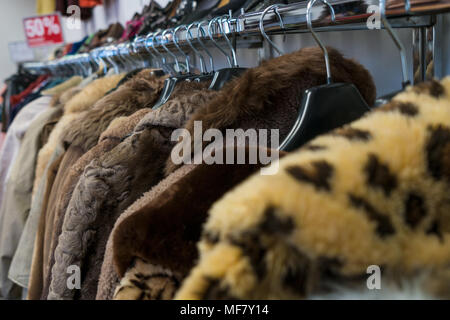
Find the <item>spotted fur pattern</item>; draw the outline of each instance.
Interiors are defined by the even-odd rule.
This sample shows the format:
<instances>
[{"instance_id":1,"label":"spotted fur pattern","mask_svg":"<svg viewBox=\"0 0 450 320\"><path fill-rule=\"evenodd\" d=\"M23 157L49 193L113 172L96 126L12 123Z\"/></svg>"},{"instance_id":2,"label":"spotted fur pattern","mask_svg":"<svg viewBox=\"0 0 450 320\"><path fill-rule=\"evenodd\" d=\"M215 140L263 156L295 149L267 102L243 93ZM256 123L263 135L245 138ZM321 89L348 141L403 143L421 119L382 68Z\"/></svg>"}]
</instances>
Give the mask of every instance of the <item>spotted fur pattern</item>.
<instances>
[{"instance_id":1,"label":"spotted fur pattern","mask_svg":"<svg viewBox=\"0 0 450 320\"><path fill-rule=\"evenodd\" d=\"M159 266L152 265L142 259L136 258L134 263L122 279L120 283L117 287L114 294L114 300L167 300L172 299L177 289L179 288L181 276Z\"/></svg>"},{"instance_id":2,"label":"spotted fur pattern","mask_svg":"<svg viewBox=\"0 0 450 320\"><path fill-rule=\"evenodd\" d=\"M255 175L228 193L212 207L199 245L200 259L176 295L177 299L287 299L355 296L343 292L370 293L366 286L368 266L377 265L381 268L382 287L378 295L388 297L394 288L420 287L421 296L450 299L450 77L439 82L434 81L411 87L395 97L390 103L368 114L359 120L313 140L308 145L280 160L278 174L270 176Z\"/></svg>"}]
</instances>

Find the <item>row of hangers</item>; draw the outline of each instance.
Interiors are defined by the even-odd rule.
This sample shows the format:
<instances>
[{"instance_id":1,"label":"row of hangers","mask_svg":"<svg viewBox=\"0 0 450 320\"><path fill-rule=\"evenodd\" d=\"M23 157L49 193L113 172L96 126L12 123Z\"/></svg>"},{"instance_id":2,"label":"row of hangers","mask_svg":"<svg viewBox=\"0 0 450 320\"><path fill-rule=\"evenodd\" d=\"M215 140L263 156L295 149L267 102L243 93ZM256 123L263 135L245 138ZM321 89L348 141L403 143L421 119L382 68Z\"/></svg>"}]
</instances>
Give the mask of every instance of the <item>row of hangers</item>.
<instances>
[{"instance_id":1,"label":"row of hangers","mask_svg":"<svg viewBox=\"0 0 450 320\"><path fill-rule=\"evenodd\" d=\"M151 33L145 38L136 38L134 42L104 49L95 50L89 55L90 59L86 59L81 56L77 64L69 64L69 71L85 75L93 72L92 61L99 67L103 66L105 75L108 71L110 65L115 73L127 72L144 67L151 67L158 68L160 75L170 75L166 80L161 94L153 109L158 109L169 100L178 83L185 81L210 81L209 89L220 90L227 82L243 73L246 69L238 66L236 51L224 29L230 22L231 16L221 16L208 21L195 22L189 25L182 25L175 28ZM323 52L327 78L326 83L322 85L308 89L304 93L298 108L299 112L294 125L288 135L280 144L279 150L292 151L319 135L356 120L375 106L368 106L353 83L333 83L330 64L327 50L312 26L311 9L319 1L327 7L330 12L331 21L335 23L335 12L333 7L327 0L309 0L306 13L307 26L314 39ZM400 53L402 75L403 79L402 88L409 84L405 48L389 23L386 17L386 0L380 0L380 9L381 21ZM272 41L264 30L264 16L271 11L277 16L281 29L285 29L283 20L278 10L286 5L275 4L266 8L260 16L259 27L261 34L279 55L284 55L284 51ZM183 28L186 33L186 40L190 48L199 56L200 66L200 74L192 72L189 54L183 51L178 41L178 34ZM206 37L203 26L207 26L206 30L211 43L225 56L229 67L215 70L213 55L209 51L202 39ZM139 43L143 43L147 52L152 58L150 62L142 58L137 52L136 48ZM227 45L227 49L222 48L214 38L212 29L215 27ZM168 47L171 41L174 46L184 58L184 63L179 62L177 56ZM379 104L388 102L398 91L379 99ZM156 42L160 43L167 55L162 54L155 46ZM410 0L405 0L405 9L408 13L410 9ZM206 60L202 52L208 56L210 68L208 72L206 65ZM194 46L194 39L201 48ZM191 32L196 29L196 38ZM166 55L173 60L169 62Z\"/></svg>"}]
</instances>

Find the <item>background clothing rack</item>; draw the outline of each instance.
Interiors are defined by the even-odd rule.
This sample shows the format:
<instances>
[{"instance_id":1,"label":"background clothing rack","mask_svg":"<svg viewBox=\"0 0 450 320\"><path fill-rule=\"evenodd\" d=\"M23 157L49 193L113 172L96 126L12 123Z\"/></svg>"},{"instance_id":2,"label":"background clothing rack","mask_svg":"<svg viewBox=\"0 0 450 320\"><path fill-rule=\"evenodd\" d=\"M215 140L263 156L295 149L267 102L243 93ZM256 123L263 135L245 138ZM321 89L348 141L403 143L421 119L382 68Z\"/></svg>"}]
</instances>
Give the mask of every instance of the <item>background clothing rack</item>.
<instances>
[{"instance_id":1,"label":"background clothing rack","mask_svg":"<svg viewBox=\"0 0 450 320\"><path fill-rule=\"evenodd\" d=\"M406 12L404 6L391 1L387 3L386 15L393 28L413 28L413 60L414 80L419 82L435 75L433 69L436 57L443 58L436 50L439 46L439 38L436 31L437 16L442 13L450 12L450 0L442 0L423 4L412 1L410 11ZM166 53L161 44L162 42L170 49L175 49L172 40L172 34L167 34L165 38L161 37L162 31L152 44L152 39L138 38L132 45L128 43L96 49L94 53L69 56L61 59L45 62L33 62L24 64L24 68L33 73L47 73L62 67L67 69L80 64L92 64L96 55L108 63L107 58L120 62L120 58L125 55L150 57L144 45L152 46L161 52ZM335 23L330 22L328 8L320 3L312 8L312 22L317 32L326 31L369 30L367 19L373 15L372 6L379 6L379 0L329 0L336 13L336 19ZM281 6L278 11L283 19L283 29L277 17L273 12L268 12L264 18L264 28L266 33L270 35L294 33L308 33L306 22L306 11L307 1ZM262 43L259 23L262 12L244 13L226 22L222 22L224 32L235 40L233 42L237 48L249 48L262 47ZM185 30L180 30L177 36L179 46L189 49ZM215 27L212 34L219 41L223 39L223 35ZM207 36L202 38L209 46L211 42ZM194 37L198 36L194 27L192 31ZM207 35L206 26L202 26ZM177 55L177 50L172 51Z\"/></svg>"}]
</instances>

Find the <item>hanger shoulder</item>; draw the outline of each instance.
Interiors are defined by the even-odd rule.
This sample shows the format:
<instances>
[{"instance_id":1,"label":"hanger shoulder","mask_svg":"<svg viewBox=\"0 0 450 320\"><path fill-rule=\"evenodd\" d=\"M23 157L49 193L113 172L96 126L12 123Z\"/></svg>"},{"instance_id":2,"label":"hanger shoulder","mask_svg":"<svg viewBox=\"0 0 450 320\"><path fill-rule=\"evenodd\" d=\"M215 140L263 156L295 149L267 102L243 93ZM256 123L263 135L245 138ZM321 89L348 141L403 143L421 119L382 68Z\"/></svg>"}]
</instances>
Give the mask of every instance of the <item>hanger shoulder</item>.
<instances>
[{"instance_id":1,"label":"hanger shoulder","mask_svg":"<svg viewBox=\"0 0 450 320\"><path fill-rule=\"evenodd\" d=\"M306 90L302 98L302 101L298 116L293 127L285 139L280 145L280 149L284 151L291 151L300 147L317 136L325 133L356 120L365 114L370 109L355 86L350 83L334 83L316 87Z\"/></svg>"}]
</instances>

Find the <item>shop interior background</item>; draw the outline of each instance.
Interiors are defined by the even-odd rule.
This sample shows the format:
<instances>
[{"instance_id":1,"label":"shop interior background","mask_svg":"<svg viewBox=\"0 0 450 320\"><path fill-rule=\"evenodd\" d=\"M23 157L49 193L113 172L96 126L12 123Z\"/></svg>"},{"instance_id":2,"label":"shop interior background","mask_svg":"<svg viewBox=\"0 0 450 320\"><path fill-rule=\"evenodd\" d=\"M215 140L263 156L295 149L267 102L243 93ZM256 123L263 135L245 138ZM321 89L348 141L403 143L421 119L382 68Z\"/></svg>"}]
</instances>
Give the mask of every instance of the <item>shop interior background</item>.
<instances>
[{"instance_id":1,"label":"shop interior background","mask_svg":"<svg viewBox=\"0 0 450 320\"><path fill-rule=\"evenodd\" d=\"M354 57L370 71L374 78L377 88L378 95L392 92L393 88L401 89L401 74L400 59L398 51L386 31L382 30L360 31L353 31L321 33L321 38L325 44L337 48L348 57ZM9 52L9 46L10 42L26 41L22 19L28 17L36 15L36 0L22 0L6 1L2 0L0 4L0 62L0 79L4 79L16 71L17 67L13 61ZM149 4L151 0L104 0L104 4L94 8L93 15L90 20L82 22L81 28L77 30L68 30L66 17L62 21L66 43L76 42L81 40L86 36L106 27L111 23L120 22L123 26L137 12L141 12L144 6ZM450 59L439 59L450 56L450 37L445 36L445 30L450 30L450 13L438 17L436 36L441 37L442 46L437 48L436 55L435 75L439 78L450 73ZM275 39L287 53L303 47L316 45L310 34L297 34L285 36L276 36ZM258 62L255 58L254 49L240 49L238 53L238 61L241 66L248 67L255 66ZM412 64L412 48L411 43L412 33L411 29L395 29L406 46L410 67ZM54 48L44 47L44 48L33 49L35 60L44 60ZM218 66L225 66L226 60L220 55L215 55ZM165 6L170 0L156 0L161 6ZM412 78L412 68L410 68L410 78Z\"/></svg>"}]
</instances>

